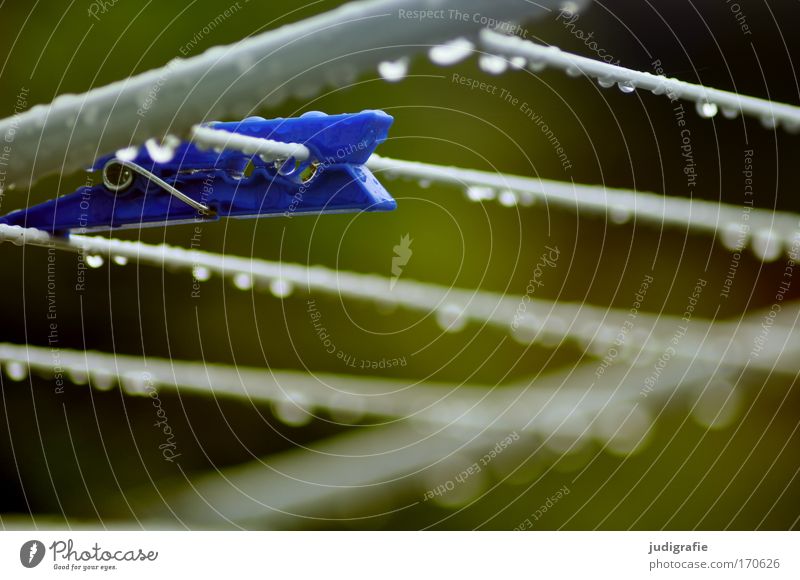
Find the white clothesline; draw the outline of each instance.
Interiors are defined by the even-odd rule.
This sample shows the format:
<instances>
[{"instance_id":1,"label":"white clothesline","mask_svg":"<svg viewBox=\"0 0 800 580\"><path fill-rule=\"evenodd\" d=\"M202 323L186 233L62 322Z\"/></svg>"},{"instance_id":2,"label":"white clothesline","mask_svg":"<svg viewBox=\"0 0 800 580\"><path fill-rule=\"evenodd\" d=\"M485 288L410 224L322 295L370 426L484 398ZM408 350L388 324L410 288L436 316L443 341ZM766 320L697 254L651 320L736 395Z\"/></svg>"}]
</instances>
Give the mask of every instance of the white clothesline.
<instances>
[{"instance_id":1,"label":"white clothesline","mask_svg":"<svg viewBox=\"0 0 800 580\"><path fill-rule=\"evenodd\" d=\"M605 215L617 223L633 221L659 227L669 226L704 232L718 236L727 249L740 250L748 245L759 259L770 261L785 255L792 257L800 256L800 215L688 198L668 196L599 185L587 185L409 161L393 159L372 155L367 164L370 169L389 177L401 177L420 181L441 183L465 189L469 198L475 201L496 200L505 206L530 205L539 200L552 205L587 213ZM204 127L194 129L194 141L202 146L233 149L249 154L272 154L285 158L293 156L300 161L308 159L308 151L302 145L277 143L271 140L240 136L227 132Z\"/></svg>"},{"instance_id":2,"label":"white clothesline","mask_svg":"<svg viewBox=\"0 0 800 580\"><path fill-rule=\"evenodd\" d=\"M574 76L584 75L598 80L601 86L608 88L617 85L625 92L631 92L636 89L644 89L659 95L664 95L673 100L680 99L695 102L701 116L712 117L721 111L728 118L742 114L758 118L766 128L782 127L792 132L800 131L800 107L698 85L661 75L638 71L565 52L554 46L545 46L513 36L499 34L490 30L483 30L480 35L480 46L488 52L508 58L524 58L531 67L549 66L570 73Z\"/></svg>"},{"instance_id":3,"label":"white clothesline","mask_svg":"<svg viewBox=\"0 0 800 580\"><path fill-rule=\"evenodd\" d=\"M293 158L298 161L304 161L309 158L311 154L308 148L304 144L282 142L263 138L259 138L203 126L194 126L191 131L192 138L196 144L219 151L226 150L235 150L250 155L258 155L268 160Z\"/></svg>"},{"instance_id":4,"label":"white clothesline","mask_svg":"<svg viewBox=\"0 0 800 580\"><path fill-rule=\"evenodd\" d=\"M656 227L667 226L708 233L719 237L724 246L731 250L741 250L749 244L754 254L761 260L775 260L783 254L795 258L800 251L800 215L789 213L651 193L594 185L579 184L417 162L391 159L373 155L367 164L372 170L386 175L446 184L466 189L468 197L474 201L495 200L506 206L531 205L539 199L546 204L591 214L608 216L611 221L621 223L634 221Z\"/></svg>"},{"instance_id":5,"label":"white clothesline","mask_svg":"<svg viewBox=\"0 0 800 580\"><path fill-rule=\"evenodd\" d=\"M267 287L281 289L276 295L283 296L293 287L328 296L398 306L426 314L435 313L438 322L445 330L458 331L469 322L483 324L509 333L522 343L544 342L559 344L564 340L573 340L598 357L615 344L620 329L628 319L628 311L577 303L558 302L486 291L461 289L402 279L394 282L382 276L334 270L320 266L310 266L226 255L163 245L153 245L94 236L72 235L68 238L53 237L40 230L0 224L0 240L74 252L109 262L117 257L147 265L191 272L199 279L208 279L212 274L229 278L242 288ZM793 364L780 347L782 336L791 335L792 326L777 326L770 331L770 339L758 357L748 357L754 337L759 333L761 321L731 321L714 322L695 318L675 348L675 356L739 366L746 364L766 368L777 361L780 369ZM625 356L644 359L662 353L679 328L685 325L680 317L639 312L637 316L636 332L627 338L630 347ZM725 347L734 335L740 337L729 348ZM521 315L520 304L525 305Z\"/></svg>"},{"instance_id":6,"label":"white clothesline","mask_svg":"<svg viewBox=\"0 0 800 580\"><path fill-rule=\"evenodd\" d=\"M216 46L197 56L173 59L165 66L77 95L61 95L48 105L37 105L25 112L0 121L0 135L13 136L13 149L5 178L6 185L24 185L52 172L68 173L86 166L95 158L154 137L188 134L191 127L206 120L240 119L265 106L276 106L291 96L311 98L328 86L341 86L353 82L360 72L378 69L380 63L399 59L461 36L475 37L486 21L517 22L546 16L559 6L561 0L540 0L535 3L522 0L441 0L436 3L436 10L457 10L464 14L476 14L482 18L413 18L409 16L433 9L430 0L364 0L349 3L311 18L277 28L227 46Z\"/></svg>"},{"instance_id":7,"label":"white clothesline","mask_svg":"<svg viewBox=\"0 0 800 580\"><path fill-rule=\"evenodd\" d=\"M0 364L11 381L24 381L31 372L48 380L56 377L73 388L86 384L102 391L118 386L129 396L148 396L166 391L271 405L278 419L292 425L303 425L315 417L347 425L372 422L377 419L408 420L433 426L458 428L470 432L525 430L545 437L552 435L554 426L570 419L576 404L581 404L582 413L577 414L588 421L610 404L631 404L639 399L652 403L664 397L641 398L641 382L651 370L643 367L633 370L621 364L601 377L589 377L580 370L593 370L596 364L586 362L578 369L559 370L537 377L533 383L501 385L470 385L373 376L361 376L227 365L204 361L186 361L28 345L0 343ZM667 369L655 393L670 394L680 377L688 385L706 378L709 373L708 365L684 359ZM579 379L573 386L568 377Z\"/></svg>"}]
</instances>

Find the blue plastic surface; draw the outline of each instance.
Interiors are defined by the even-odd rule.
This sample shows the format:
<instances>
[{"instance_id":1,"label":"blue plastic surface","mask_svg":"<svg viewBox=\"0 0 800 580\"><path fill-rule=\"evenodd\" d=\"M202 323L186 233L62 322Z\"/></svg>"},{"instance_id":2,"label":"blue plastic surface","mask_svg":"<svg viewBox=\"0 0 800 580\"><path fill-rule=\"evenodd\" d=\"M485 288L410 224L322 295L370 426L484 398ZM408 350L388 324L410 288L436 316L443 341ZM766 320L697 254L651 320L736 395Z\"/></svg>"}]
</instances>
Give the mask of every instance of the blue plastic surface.
<instances>
[{"instance_id":1,"label":"blue plastic surface","mask_svg":"<svg viewBox=\"0 0 800 580\"><path fill-rule=\"evenodd\" d=\"M0 218L0 223L36 228L55 234L65 234L72 230L100 230L213 220L223 217L249 218L262 216L333 213L364 211L390 211L396 208L396 202L364 165L376 147L385 140L393 118L382 111L365 111L355 114L328 115L314 112L295 118L265 120L259 117L252 117L239 122L211 123L211 127L255 137L304 144L313 155L289 174L280 173L273 162L234 151L217 152L199 149L191 143L182 142L169 162L157 163L143 146L131 161L162 179L190 198L212 209L214 215L205 215L178 199L144 176L136 174L132 184L123 191L115 193L102 184L80 188L75 192ZM89 171L101 170L115 156L110 155L97 159ZM311 179L302 182L303 173L313 164L316 170ZM247 177L244 172L249 162L254 170Z\"/></svg>"}]
</instances>

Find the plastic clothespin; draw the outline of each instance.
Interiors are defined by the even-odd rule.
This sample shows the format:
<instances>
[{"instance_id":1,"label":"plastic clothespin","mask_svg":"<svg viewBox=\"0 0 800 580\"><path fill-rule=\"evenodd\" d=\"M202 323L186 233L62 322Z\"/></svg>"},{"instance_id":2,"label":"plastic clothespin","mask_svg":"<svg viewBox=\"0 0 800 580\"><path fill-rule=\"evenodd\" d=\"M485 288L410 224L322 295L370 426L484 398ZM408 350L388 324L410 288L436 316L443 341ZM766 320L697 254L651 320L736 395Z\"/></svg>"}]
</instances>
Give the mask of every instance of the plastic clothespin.
<instances>
[{"instance_id":1,"label":"plastic clothespin","mask_svg":"<svg viewBox=\"0 0 800 580\"><path fill-rule=\"evenodd\" d=\"M367 211L392 211L397 203L364 165L376 147L385 140L394 118L381 111L364 111L360 113L334 115L312 112L293 118L266 120L260 117L251 117L239 122L216 122L204 126L245 136L303 145L309 156L300 162L294 158L273 160L228 149L217 151L202 148L183 140L168 150L149 144L125 155L123 151L97 159L89 171L102 171L103 184L82 187L73 193L0 217L0 223L36 228L55 234L67 234L72 230L90 231L216 220L222 217L244 218ZM252 172L247 175L248 164L252 165Z\"/></svg>"}]
</instances>

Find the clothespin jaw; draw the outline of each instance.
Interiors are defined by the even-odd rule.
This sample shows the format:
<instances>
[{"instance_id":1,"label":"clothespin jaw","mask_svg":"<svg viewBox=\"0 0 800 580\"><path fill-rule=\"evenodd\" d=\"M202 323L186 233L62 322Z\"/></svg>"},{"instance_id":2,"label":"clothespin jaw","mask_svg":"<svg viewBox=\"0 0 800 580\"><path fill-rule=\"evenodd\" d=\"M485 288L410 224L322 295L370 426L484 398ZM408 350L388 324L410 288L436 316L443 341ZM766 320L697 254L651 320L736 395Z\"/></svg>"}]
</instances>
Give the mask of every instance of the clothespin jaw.
<instances>
[{"instance_id":1,"label":"clothespin jaw","mask_svg":"<svg viewBox=\"0 0 800 580\"><path fill-rule=\"evenodd\" d=\"M75 192L0 218L0 223L38 228L58 235L75 230L87 231L217 220L222 217L244 218L371 211L392 211L397 204L364 164L376 147L385 140L393 118L382 111L365 111L357 114L329 115L313 112L297 118L267 120L254 116L239 122L211 123L208 127L247 136L304 145L310 153L309 159L265 159L230 150L216 151L201 148L190 142L181 142L168 150L151 142L145 147L99 158L89 170L101 170L104 183L80 188ZM249 164L253 172L245 172Z\"/></svg>"}]
</instances>

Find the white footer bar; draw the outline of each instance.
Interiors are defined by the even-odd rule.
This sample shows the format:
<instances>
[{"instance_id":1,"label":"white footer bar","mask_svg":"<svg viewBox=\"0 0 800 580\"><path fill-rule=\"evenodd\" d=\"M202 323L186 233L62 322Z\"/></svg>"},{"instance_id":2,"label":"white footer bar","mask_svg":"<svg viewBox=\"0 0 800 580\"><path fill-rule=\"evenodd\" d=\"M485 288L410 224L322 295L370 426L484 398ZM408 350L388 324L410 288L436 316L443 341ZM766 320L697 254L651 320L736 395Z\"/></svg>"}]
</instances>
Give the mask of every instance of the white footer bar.
<instances>
[{"instance_id":1,"label":"white footer bar","mask_svg":"<svg viewBox=\"0 0 800 580\"><path fill-rule=\"evenodd\" d=\"M272 578L380 579L455 578L577 578L580 573L602 578L800 578L800 535L795 532L169 532L16 531L0 533L0 578L68 577L73 578L131 578L204 577L240 578L240 574L256 572Z\"/></svg>"}]
</instances>

